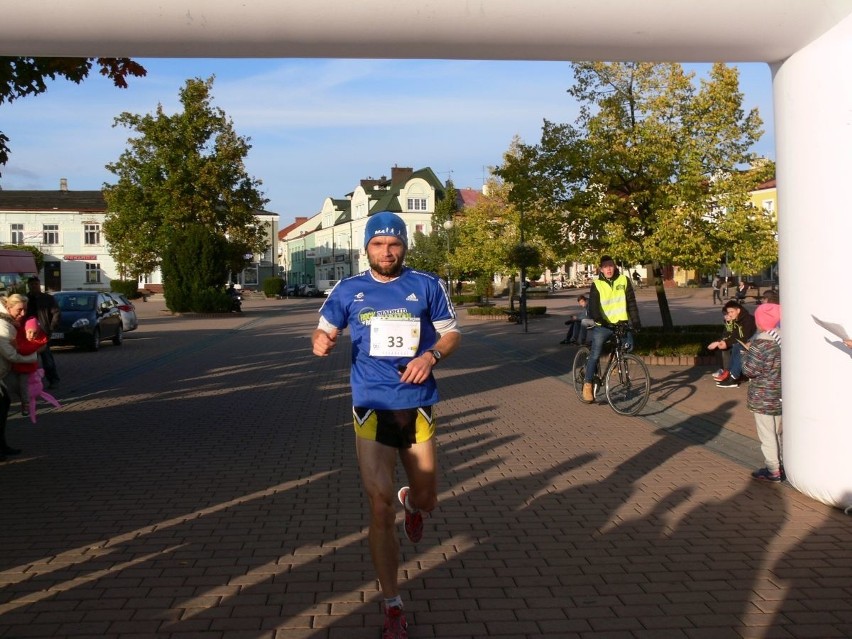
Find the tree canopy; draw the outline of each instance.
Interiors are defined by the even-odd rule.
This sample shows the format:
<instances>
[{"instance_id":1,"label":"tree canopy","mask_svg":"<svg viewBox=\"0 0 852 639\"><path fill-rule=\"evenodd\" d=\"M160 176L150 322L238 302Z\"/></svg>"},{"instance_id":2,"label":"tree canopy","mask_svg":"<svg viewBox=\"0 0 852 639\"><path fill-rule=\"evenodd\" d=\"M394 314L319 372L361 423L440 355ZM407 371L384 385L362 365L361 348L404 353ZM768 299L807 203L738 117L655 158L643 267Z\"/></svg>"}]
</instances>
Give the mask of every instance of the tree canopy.
<instances>
[{"instance_id":1,"label":"tree canopy","mask_svg":"<svg viewBox=\"0 0 852 639\"><path fill-rule=\"evenodd\" d=\"M100 74L108 77L117 88L126 88L128 76L143 77L147 72L140 64L128 58L44 58L22 57L0 57L0 105L23 97L37 95L47 90L47 81L62 78L78 84L87 78L93 66L97 65ZM7 164L10 151L8 144L10 139L0 130L0 166Z\"/></svg>"},{"instance_id":2,"label":"tree canopy","mask_svg":"<svg viewBox=\"0 0 852 639\"><path fill-rule=\"evenodd\" d=\"M261 252L267 249L267 231L253 214L267 202L260 190L260 182L247 174L244 162L250 148L249 139L236 134L232 122L221 109L213 106L211 94L213 77L206 80L190 79L180 91L181 111L169 116L159 104L154 114L138 115L125 112L115 119L115 126L124 126L136 132L117 161L107 165L107 169L118 177L117 183L104 185L104 193L108 212L103 229L110 245L110 251L122 273L136 276L154 271L172 242L198 225L228 241L225 250L216 252L232 270L240 271L245 264L244 254ZM181 269L171 269L172 273L182 273Z\"/></svg>"},{"instance_id":3,"label":"tree canopy","mask_svg":"<svg viewBox=\"0 0 852 639\"><path fill-rule=\"evenodd\" d=\"M737 70L718 63L696 87L693 74L686 74L680 64L577 62L573 64L575 82L568 91L581 105L575 124L544 123L540 143L533 145L519 144L496 173L511 186L510 199L539 221L540 234L558 255L571 255L594 263L601 253L609 253L625 264L654 264L656 274L663 264L708 271L715 269L726 250L732 251L733 263L750 273L771 264L777 254L774 217L750 205L748 192L775 173L771 162L760 162L750 150L763 133L757 109L744 113ZM671 325L662 284L657 282L664 325Z\"/></svg>"}]
</instances>

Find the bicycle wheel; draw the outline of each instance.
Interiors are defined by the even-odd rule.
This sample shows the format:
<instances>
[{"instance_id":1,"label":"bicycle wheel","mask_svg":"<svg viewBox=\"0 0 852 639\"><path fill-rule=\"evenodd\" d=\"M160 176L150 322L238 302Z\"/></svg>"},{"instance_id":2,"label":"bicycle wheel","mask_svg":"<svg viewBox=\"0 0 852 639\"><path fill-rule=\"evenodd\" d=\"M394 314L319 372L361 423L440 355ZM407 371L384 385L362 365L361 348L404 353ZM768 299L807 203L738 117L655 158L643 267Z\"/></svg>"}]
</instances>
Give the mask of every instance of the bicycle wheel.
<instances>
[{"instance_id":1,"label":"bicycle wheel","mask_svg":"<svg viewBox=\"0 0 852 639\"><path fill-rule=\"evenodd\" d=\"M590 349L587 347L580 347L574 358L572 369L572 379L575 391L581 402L583 399L582 391L585 380L585 375L586 363L590 354Z\"/></svg>"},{"instance_id":2,"label":"bicycle wheel","mask_svg":"<svg viewBox=\"0 0 852 639\"><path fill-rule=\"evenodd\" d=\"M651 378L647 367L642 359L632 354L624 354L620 364L615 360L607 372L605 387L606 398L613 410L622 415L634 415L642 409L649 399Z\"/></svg>"}]
</instances>

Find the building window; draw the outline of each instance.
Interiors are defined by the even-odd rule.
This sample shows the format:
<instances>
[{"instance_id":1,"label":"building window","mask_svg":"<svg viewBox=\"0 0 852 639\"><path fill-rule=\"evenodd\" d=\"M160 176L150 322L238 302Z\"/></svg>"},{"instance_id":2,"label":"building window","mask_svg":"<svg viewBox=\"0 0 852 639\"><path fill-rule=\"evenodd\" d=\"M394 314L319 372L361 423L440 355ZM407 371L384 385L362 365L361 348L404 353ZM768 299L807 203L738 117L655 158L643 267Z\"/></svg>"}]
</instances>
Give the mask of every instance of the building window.
<instances>
[{"instance_id":1,"label":"building window","mask_svg":"<svg viewBox=\"0 0 852 639\"><path fill-rule=\"evenodd\" d=\"M42 243L45 245L59 245L59 231L58 224L43 224L43 239Z\"/></svg>"},{"instance_id":2,"label":"building window","mask_svg":"<svg viewBox=\"0 0 852 639\"><path fill-rule=\"evenodd\" d=\"M87 284L97 284L101 283L101 271L99 263L86 263L85 280Z\"/></svg>"},{"instance_id":3,"label":"building window","mask_svg":"<svg viewBox=\"0 0 852 639\"><path fill-rule=\"evenodd\" d=\"M771 200L765 200L762 204L764 210L770 213L774 211L774 200L769 199Z\"/></svg>"},{"instance_id":4,"label":"building window","mask_svg":"<svg viewBox=\"0 0 852 639\"><path fill-rule=\"evenodd\" d=\"M18 245L23 244L24 240L24 225L21 223L14 223L10 225L10 233L11 239L10 243Z\"/></svg>"},{"instance_id":5,"label":"building window","mask_svg":"<svg viewBox=\"0 0 852 639\"><path fill-rule=\"evenodd\" d=\"M407 198L407 211L426 211L426 205L427 201L426 198Z\"/></svg>"},{"instance_id":6,"label":"building window","mask_svg":"<svg viewBox=\"0 0 852 639\"><path fill-rule=\"evenodd\" d=\"M84 225L84 243L87 245L101 245L101 229L100 224L94 223L88 223Z\"/></svg>"}]
</instances>

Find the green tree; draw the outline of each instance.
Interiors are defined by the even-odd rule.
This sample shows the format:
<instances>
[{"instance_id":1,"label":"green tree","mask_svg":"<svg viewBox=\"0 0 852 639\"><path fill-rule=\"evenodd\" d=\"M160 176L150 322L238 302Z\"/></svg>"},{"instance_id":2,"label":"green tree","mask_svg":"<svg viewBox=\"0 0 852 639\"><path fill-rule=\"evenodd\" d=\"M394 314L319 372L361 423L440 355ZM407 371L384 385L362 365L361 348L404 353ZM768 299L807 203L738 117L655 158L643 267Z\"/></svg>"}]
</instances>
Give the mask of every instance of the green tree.
<instances>
[{"instance_id":1,"label":"green tree","mask_svg":"<svg viewBox=\"0 0 852 639\"><path fill-rule=\"evenodd\" d=\"M735 248L742 261L768 267L777 251L773 218L749 205L749 191L774 172L772 163L760 163L750 150L763 133L757 109L744 113L737 70L717 63L698 87L679 64L626 63L574 63L574 83L569 92L580 104L580 113L574 125L545 122L539 145L520 145L518 152L509 155L497 173L512 185L512 200L539 212L550 223L544 235L557 252L570 253L570 244L577 244L579 256L593 262L602 253L609 253L625 264L652 264L663 325L670 328L672 321L660 273L664 264L711 271L727 248Z\"/></svg>"},{"instance_id":2,"label":"green tree","mask_svg":"<svg viewBox=\"0 0 852 639\"><path fill-rule=\"evenodd\" d=\"M508 274L514 266L511 262L510 255L513 248L519 241L519 216L517 210L507 201L508 189L496 180L491 180L486 191L474 205L465 208L463 214L457 218L453 231L454 248L452 265L455 272L463 272L478 280L482 274L491 280L495 274Z\"/></svg>"},{"instance_id":3,"label":"green tree","mask_svg":"<svg viewBox=\"0 0 852 639\"><path fill-rule=\"evenodd\" d=\"M428 235L419 231L415 232L409 249L406 253L405 264L413 268L442 275L446 275L447 255L447 245L443 229L439 232L436 228Z\"/></svg>"},{"instance_id":4,"label":"green tree","mask_svg":"<svg viewBox=\"0 0 852 639\"><path fill-rule=\"evenodd\" d=\"M227 297L222 290L222 283L226 280L228 243L224 237L201 224L191 224L176 231L163 254L162 268L165 298L169 309L176 312L192 311L199 312L211 312L226 310Z\"/></svg>"},{"instance_id":5,"label":"green tree","mask_svg":"<svg viewBox=\"0 0 852 639\"><path fill-rule=\"evenodd\" d=\"M23 97L37 95L47 90L46 80L62 78L79 84L88 77L93 65L97 65L100 74L108 77L117 88L126 88L128 76L142 77L146 75L146 70L139 64L128 58L44 58L22 57L0 57L0 105ZM8 146L9 138L0 131L0 167L8 162L10 150Z\"/></svg>"},{"instance_id":6,"label":"green tree","mask_svg":"<svg viewBox=\"0 0 852 639\"><path fill-rule=\"evenodd\" d=\"M253 213L267 203L259 189L261 183L247 174L243 162L250 148L249 139L236 135L232 122L221 109L211 106L213 78L188 80L180 92L181 111L169 116L159 104L154 114L138 115L125 112L115 119L115 126L125 126L138 134L128 140L128 147L116 162L107 165L107 169L117 176L117 183L103 186L108 213L104 223L104 232L110 245L110 252L122 272L135 276L150 272L160 265L172 239L182 232L199 224L227 242L226 251L216 254L223 264L210 264L217 276L229 268L240 271L245 263L244 254L261 252L267 249L266 230ZM173 271L173 277L184 277L186 270Z\"/></svg>"}]
</instances>

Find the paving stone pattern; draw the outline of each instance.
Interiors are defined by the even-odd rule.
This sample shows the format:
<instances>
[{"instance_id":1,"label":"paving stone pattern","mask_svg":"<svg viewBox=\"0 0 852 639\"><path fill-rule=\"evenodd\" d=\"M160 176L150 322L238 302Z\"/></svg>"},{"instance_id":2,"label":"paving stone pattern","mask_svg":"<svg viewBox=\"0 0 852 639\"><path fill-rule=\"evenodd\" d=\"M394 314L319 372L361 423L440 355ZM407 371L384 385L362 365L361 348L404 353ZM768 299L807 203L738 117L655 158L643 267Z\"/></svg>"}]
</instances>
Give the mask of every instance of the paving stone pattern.
<instances>
[{"instance_id":1,"label":"paving stone pattern","mask_svg":"<svg viewBox=\"0 0 852 639\"><path fill-rule=\"evenodd\" d=\"M381 622L379 595L366 544L366 509L354 458L348 384L348 339L328 359L311 356L309 336L321 300L246 300L244 313L219 318L163 315L161 299L138 304L142 324L119 348L107 343L98 353L58 351L61 409L41 412L36 426L13 412L8 439L25 452L0 468L0 637L164 639L377 639ZM439 408L440 506L426 522L425 540L415 546L403 539L402 586L412 639L493 637L755 639L852 637L852 519L783 485L765 485L748 477L760 457L743 389L716 390L705 369L653 368L653 398L641 417L621 417L604 405L581 405L565 377L574 349L560 345L568 296L530 326L464 321L464 347L437 369L443 400Z\"/></svg>"}]
</instances>

